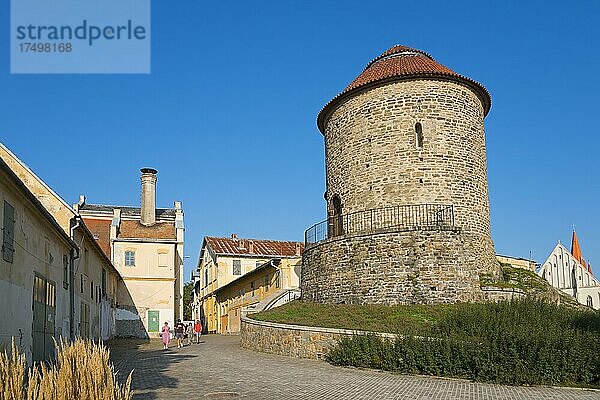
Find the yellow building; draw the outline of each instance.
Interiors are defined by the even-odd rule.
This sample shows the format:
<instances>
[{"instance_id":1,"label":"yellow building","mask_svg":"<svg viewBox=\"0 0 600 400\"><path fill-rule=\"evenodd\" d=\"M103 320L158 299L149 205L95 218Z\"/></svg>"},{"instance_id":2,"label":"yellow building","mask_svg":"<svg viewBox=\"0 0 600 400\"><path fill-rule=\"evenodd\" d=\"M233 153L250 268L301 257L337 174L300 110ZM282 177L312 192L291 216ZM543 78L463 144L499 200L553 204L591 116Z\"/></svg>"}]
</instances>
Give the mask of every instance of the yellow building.
<instances>
[{"instance_id":1,"label":"yellow building","mask_svg":"<svg viewBox=\"0 0 600 400\"><path fill-rule=\"evenodd\" d=\"M214 297L219 316L218 333L239 333L241 317L251 313L269 309L300 297L299 282L299 273L301 266L301 257L293 257L283 259L275 258L263 263L254 269L214 291Z\"/></svg>"},{"instance_id":2,"label":"yellow building","mask_svg":"<svg viewBox=\"0 0 600 400\"><path fill-rule=\"evenodd\" d=\"M115 335L115 311L117 295L117 287L121 277L100 247L79 214L55 192L22 161L11 152L4 145L0 144L0 157L11 170L52 216L61 228L76 244L75 250L68 260L65 256L62 261L65 266L61 285L69 292L68 302L69 312L65 319L61 321L61 332L63 336L72 337L79 336L89 338L107 340Z\"/></svg>"},{"instance_id":3,"label":"yellow building","mask_svg":"<svg viewBox=\"0 0 600 400\"><path fill-rule=\"evenodd\" d=\"M251 293L252 275L249 279L247 275L258 269L263 277L263 282L254 281L254 296L247 297L242 301L244 307L251 304L258 304L261 300L257 294L262 293L266 296L283 296L290 290L299 290L299 280L301 264L300 258L303 248L303 243L298 242L248 239L240 239L234 234L229 238L205 237L203 243L198 262L194 285L194 298L192 306L194 318L199 319L203 322L204 329L210 332L235 332L236 326L230 327L228 310L232 303L224 306L223 301L219 302L217 295L220 289L235 281L234 286L228 286L227 290L236 285L247 285L247 291ZM260 285L264 285L264 276L274 282L278 282L282 285L278 288L269 284L269 293L257 291ZM281 273L274 260L278 261L284 268L285 274ZM240 309L235 317L238 321ZM273 267L278 271L269 272ZM241 306L238 299L237 309ZM242 288L238 287L238 295ZM224 291L221 297L226 296Z\"/></svg>"},{"instance_id":4,"label":"yellow building","mask_svg":"<svg viewBox=\"0 0 600 400\"><path fill-rule=\"evenodd\" d=\"M183 296L183 253L184 235L183 212L181 202L174 202L174 208L155 208L156 170L144 168L141 175L142 188L141 193L142 203L140 208L132 207L88 204L83 195L75 207L96 237L98 242L112 261L122 278L118 288L118 301L115 319L117 335L132 337L157 337L164 322L168 322L172 327L177 319L182 318Z\"/></svg>"}]
</instances>

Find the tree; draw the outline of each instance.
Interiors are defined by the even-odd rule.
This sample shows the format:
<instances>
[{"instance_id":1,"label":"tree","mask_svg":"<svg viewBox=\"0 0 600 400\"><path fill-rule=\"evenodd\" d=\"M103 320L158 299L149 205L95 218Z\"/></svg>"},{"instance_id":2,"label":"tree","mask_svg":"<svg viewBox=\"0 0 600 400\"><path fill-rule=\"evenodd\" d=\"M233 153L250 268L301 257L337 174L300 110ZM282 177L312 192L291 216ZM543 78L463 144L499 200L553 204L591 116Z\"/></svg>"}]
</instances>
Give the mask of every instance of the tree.
<instances>
[{"instance_id":1,"label":"tree","mask_svg":"<svg viewBox=\"0 0 600 400\"><path fill-rule=\"evenodd\" d=\"M192 311L191 304L193 300L193 294L194 282L190 281L184 284L183 293L183 320L192 320Z\"/></svg>"}]
</instances>

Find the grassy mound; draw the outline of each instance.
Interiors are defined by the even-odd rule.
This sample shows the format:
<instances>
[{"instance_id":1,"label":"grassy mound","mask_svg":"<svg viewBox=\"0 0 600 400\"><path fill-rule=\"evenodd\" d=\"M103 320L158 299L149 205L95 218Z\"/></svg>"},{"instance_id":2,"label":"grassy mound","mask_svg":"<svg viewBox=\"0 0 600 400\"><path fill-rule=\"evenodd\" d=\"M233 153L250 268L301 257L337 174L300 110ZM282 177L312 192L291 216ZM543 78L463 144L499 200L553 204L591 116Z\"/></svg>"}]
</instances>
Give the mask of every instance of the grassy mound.
<instances>
[{"instance_id":1,"label":"grassy mound","mask_svg":"<svg viewBox=\"0 0 600 400\"><path fill-rule=\"evenodd\" d=\"M529 298L567 305L574 307L580 307L580 304L573 298L553 287L544 279L532 271L521 268L517 268L505 263L500 263L500 275L496 276L492 274L480 274L480 283L482 287L492 287L514 289L522 290Z\"/></svg>"},{"instance_id":2,"label":"grassy mound","mask_svg":"<svg viewBox=\"0 0 600 400\"><path fill-rule=\"evenodd\" d=\"M513 384L571 385L593 387L600 387L600 313L592 310L569 307L536 300L521 300L512 302L439 305L396 306L325 305L296 301L275 309L251 316L258 320L305 325L399 333L397 340L389 340L373 335L360 335L344 339L329 353L328 359L332 364L372 368L401 372L466 378L479 381Z\"/></svg>"},{"instance_id":3,"label":"grassy mound","mask_svg":"<svg viewBox=\"0 0 600 400\"><path fill-rule=\"evenodd\" d=\"M250 316L255 320L310 326L379 332L408 332L417 334L426 330L430 326L435 323L450 305L439 305L435 306L427 305L397 306L393 307L382 305L323 304L299 301L293 301L282 306Z\"/></svg>"}]
</instances>

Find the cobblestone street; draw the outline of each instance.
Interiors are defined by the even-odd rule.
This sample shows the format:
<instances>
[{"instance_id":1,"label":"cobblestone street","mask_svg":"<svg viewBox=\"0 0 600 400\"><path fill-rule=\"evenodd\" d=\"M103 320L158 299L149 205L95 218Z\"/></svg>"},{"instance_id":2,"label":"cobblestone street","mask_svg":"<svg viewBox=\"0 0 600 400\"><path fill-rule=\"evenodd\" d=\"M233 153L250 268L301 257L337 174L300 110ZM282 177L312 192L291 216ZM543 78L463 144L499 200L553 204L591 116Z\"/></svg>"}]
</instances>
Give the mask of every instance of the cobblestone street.
<instances>
[{"instance_id":1,"label":"cobblestone street","mask_svg":"<svg viewBox=\"0 0 600 400\"><path fill-rule=\"evenodd\" d=\"M227 336L209 335L203 337L201 344L178 349L162 350L162 343L158 340L145 341L117 340L110 344L113 362L122 377L134 369L132 386L135 391L135 399L195 399L199 398L216 399L236 398L259 399L465 399L471 400L482 399L554 399L558 400L581 399L600 399L600 391L573 389L533 387L515 387L476 383L466 381L419 376L397 375L385 372L336 367L322 361L289 358L250 351L239 347L239 336Z\"/></svg>"}]
</instances>

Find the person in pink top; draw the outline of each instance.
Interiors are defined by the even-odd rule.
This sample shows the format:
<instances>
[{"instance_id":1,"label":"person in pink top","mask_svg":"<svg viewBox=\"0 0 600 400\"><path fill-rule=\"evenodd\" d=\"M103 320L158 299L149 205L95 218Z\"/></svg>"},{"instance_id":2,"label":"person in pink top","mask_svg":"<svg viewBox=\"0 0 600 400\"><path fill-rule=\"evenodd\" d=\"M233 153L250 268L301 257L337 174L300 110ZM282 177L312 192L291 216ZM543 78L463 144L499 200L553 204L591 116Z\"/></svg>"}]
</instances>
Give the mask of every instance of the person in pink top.
<instances>
[{"instance_id":1,"label":"person in pink top","mask_svg":"<svg viewBox=\"0 0 600 400\"><path fill-rule=\"evenodd\" d=\"M165 322L161 332L162 339L163 345L163 349L168 349L168 347L170 340L170 328L168 324L168 322Z\"/></svg>"}]
</instances>

